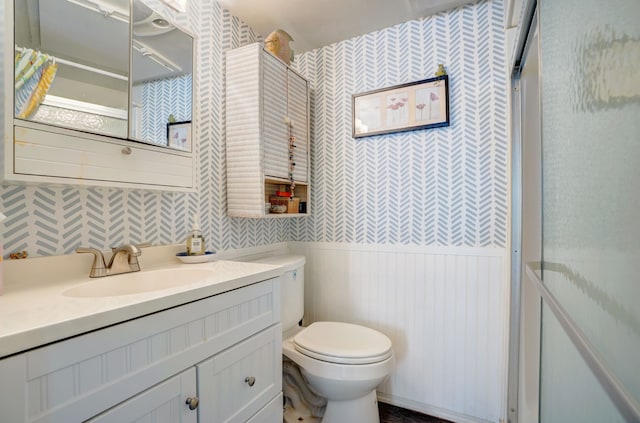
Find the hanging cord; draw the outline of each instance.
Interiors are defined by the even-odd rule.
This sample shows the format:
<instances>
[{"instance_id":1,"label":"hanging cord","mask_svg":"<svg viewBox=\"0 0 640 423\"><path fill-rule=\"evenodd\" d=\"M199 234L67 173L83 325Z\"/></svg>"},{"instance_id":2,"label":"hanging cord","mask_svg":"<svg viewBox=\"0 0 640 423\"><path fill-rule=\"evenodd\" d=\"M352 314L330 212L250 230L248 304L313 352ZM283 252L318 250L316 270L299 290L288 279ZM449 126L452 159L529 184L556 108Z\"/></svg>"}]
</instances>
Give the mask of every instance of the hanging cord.
<instances>
[{"instance_id":1,"label":"hanging cord","mask_svg":"<svg viewBox=\"0 0 640 423\"><path fill-rule=\"evenodd\" d=\"M295 143L296 138L293 132L293 124L290 120L288 124L289 136L289 169L290 191L291 195L290 197L290 201L293 201L295 187L294 176L295 163L294 156L294 150L296 146Z\"/></svg>"}]
</instances>

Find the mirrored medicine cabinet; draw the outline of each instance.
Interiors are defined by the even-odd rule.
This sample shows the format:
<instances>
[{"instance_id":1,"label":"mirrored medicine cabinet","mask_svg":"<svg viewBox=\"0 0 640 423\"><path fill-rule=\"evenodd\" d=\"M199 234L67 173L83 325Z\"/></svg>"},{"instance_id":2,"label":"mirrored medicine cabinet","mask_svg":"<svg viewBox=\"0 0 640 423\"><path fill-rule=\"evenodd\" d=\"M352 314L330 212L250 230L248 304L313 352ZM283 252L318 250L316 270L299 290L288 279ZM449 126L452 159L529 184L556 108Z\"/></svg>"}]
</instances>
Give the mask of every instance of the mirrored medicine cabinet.
<instances>
[{"instance_id":1,"label":"mirrored medicine cabinet","mask_svg":"<svg viewBox=\"0 0 640 423\"><path fill-rule=\"evenodd\" d=\"M13 113L6 111L5 116L13 116L12 125L5 128L5 143L12 142L13 163L9 163L5 147L4 180L11 182L66 182L83 185L133 186L151 188L193 188L193 145L192 134L195 37L172 23L170 18L161 15L142 0L6 0L6 13L13 17L12 33L15 50L13 69L5 65L5 88L13 84ZM64 178L50 181L39 177Z\"/></svg>"}]
</instances>

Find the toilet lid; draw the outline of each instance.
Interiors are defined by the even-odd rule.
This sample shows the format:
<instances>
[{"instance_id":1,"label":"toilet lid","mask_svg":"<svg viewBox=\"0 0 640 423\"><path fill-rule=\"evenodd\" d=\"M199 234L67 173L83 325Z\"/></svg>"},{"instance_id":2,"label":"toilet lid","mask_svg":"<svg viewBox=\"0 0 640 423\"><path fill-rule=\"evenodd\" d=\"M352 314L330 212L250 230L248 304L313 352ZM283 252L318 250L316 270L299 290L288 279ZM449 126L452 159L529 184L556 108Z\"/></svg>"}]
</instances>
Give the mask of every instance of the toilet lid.
<instances>
[{"instance_id":1,"label":"toilet lid","mask_svg":"<svg viewBox=\"0 0 640 423\"><path fill-rule=\"evenodd\" d=\"M297 351L310 357L320 360L340 364L368 364L382 361L390 357L393 353L390 339L378 331L358 325L336 322L315 322L294 337L294 346Z\"/></svg>"}]
</instances>

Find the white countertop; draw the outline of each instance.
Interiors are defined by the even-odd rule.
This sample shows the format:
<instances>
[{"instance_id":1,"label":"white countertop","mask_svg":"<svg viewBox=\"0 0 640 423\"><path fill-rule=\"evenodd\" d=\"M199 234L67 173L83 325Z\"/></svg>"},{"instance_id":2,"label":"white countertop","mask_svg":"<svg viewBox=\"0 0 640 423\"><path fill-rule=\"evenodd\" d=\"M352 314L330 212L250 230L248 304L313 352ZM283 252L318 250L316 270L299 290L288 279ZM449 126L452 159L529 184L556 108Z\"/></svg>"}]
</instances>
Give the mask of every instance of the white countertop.
<instances>
[{"instance_id":1,"label":"white countertop","mask_svg":"<svg viewBox=\"0 0 640 423\"><path fill-rule=\"evenodd\" d=\"M199 268L211 270L211 276L205 281L181 285L167 289L143 293L108 297L78 298L63 295L64 291L79 284L96 281L87 276L71 275L64 271L49 270L48 276L43 276L42 265L53 262L60 263L50 258L43 260L33 259L30 267L23 266L22 270L8 272L13 280L8 283L5 277L4 294L0 296L0 358L134 318L245 286L281 275L280 266L257 263L226 261L222 260L199 264L182 264L173 259L151 265L142 266L142 272L168 268ZM82 262L85 274L89 273L90 261L83 257ZM119 275L98 278L106 284ZM57 268L65 267L63 262L61 267L56 263Z\"/></svg>"}]
</instances>

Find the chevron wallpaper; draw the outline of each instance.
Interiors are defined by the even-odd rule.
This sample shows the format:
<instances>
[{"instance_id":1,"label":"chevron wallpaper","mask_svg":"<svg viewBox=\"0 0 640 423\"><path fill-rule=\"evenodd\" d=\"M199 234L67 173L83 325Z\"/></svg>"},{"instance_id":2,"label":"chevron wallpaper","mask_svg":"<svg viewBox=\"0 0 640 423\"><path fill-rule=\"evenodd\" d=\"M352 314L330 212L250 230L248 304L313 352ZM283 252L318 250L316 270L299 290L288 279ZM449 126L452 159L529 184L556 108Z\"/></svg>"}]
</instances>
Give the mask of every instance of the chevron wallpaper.
<instances>
[{"instance_id":1,"label":"chevron wallpaper","mask_svg":"<svg viewBox=\"0 0 640 423\"><path fill-rule=\"evenodd\" d=\"M189 216L198 211L209 248L217 250L267 244L286 240L458 246L505 246L507 237L507 188L508 182L506 77L501 0L487 0L417 21L412 21L296 56L295 67L312 81L312 215L308 218L263 220L227 218L224 143L224 97L223 52L260 39L250 28L213 1L190 2L187 20L182 22L173 11L155 0L149 6L171 17L198 37L198 47L194 138L199 159L198 190L193 194L99 188L70 188L1 186L0 193L1 208L8 218L3 224L2 237L6 253L27 249L31 256L68 254L80 245L104 248L124 242L150 241L155 244L182 242L190 224ZM351 94L431 77L438 63L445 63L450 76L451 127L358 139L351 139Z\"/></svg>"},{"instance_id":2,"label":"chevron wallpaper","mask_svg":"<svg viewBox=\"0 0 640 423\"><path fill-rule=\"evenodd\" d=\"M141 129L141 138L147 140L152 140L154 144L166 145L167 139L166 125L169 115L173 114L177 122L192 121L190 100L192 95L192 79L191 75L152 81L148 81L142 84L142 94L141 121L145 123Z\"/></svg>"},{"instance_id":3,"label":"chevron wallpaper","mask_svg":"<svg viewBox=\"0 0 640 423\"><path fill-rule=\"evenodd\" d=\"M294 240L313 241L453 246L506 246L508 201L507 89L502 0L481 2L351 39L297 56L295 65L301 73L309 78L313 94L312 107L312 216L292 222L291 235ZM356 139L351 138L351 94L432 77L438 63L445 63L450 79L451 127Z\"/></svg>"}]
</instances>

